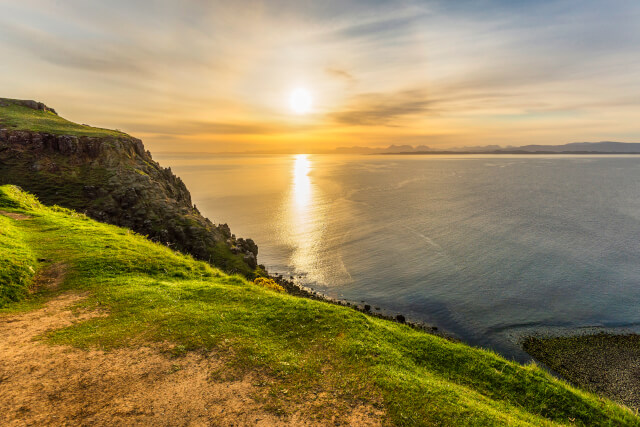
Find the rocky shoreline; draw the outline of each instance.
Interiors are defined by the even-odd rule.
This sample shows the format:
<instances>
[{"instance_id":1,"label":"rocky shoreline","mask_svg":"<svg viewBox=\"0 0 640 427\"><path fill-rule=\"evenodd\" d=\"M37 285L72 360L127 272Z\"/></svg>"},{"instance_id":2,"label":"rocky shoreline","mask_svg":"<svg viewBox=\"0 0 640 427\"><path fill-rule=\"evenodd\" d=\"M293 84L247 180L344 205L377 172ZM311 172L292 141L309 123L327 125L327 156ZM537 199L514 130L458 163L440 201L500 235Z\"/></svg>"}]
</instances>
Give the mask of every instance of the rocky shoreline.
<instances>
[{"instance_id":1,"label":"rocky shoreline","mask_svg":"<svg viewBox=\"0 0 640 427\"><path fill-rule=\"evenodd\" d=\"M551 337L543 337L529 336L523 342L523 349L537 360L545 365L563 378L594 393L604 395L637 411L640 407L640 334L614 334L601 332L596 334L586 335Z\"/></svg>"}]
</instances>

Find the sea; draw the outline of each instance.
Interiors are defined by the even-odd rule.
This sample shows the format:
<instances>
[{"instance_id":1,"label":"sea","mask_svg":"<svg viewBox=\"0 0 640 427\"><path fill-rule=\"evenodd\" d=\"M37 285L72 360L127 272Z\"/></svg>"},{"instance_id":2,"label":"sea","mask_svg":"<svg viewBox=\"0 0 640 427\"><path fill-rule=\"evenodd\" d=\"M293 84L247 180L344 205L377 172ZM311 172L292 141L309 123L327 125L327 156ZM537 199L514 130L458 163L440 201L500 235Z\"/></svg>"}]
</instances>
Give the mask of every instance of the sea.
<instances>
[{"instance_id":1,"label":"sea","mask_svg":"<svg viewBox=\"0 0 640 427\"><path fill-rule=\"evenodd\" d=\"M227 223L238 237L252 238L259 246L258 260L273 273L280 273L329 297L371 307L372 311L391 315L402 314L409 320L433 325L466 343L493 350L509 358L523 362L531 359L520 348L525 336L604 332L640 332L640 156L604 155L224 155L161 153L155 157L184 180L199 210L216 223Z\"/></svg>"}]
</instances>

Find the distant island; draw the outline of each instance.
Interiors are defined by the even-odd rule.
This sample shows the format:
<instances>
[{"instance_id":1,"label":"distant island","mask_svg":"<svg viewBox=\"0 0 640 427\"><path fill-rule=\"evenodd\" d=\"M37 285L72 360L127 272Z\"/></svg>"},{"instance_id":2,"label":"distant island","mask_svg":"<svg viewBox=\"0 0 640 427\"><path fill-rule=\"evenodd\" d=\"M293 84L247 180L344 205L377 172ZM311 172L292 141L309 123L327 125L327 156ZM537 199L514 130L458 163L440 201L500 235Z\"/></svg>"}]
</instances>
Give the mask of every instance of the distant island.
<instances>
[{"instance_id":1,"label":"distant island","mask_svg":"<svg viewBox=\"0 0 640 427\"><path fill-rule=\"evenodd\" d=\"M391 145L385 148L357 147L341 147L334 150L334 154L377 154L381 155L394 154L410 155L415 154L640 154L640 143L631 143L607 141L599 142L576 142L559 145L529 145L517 147L513 146L503 147L496 145L465 147L456 147L445 150L437 149L422 145L415 146L407 145Z\"/></svg>"},{"instance_id":2,"label":"distant island","mask_svg":"<svg viewBox=\"0 0 640 427\"><path fill-rule=\"evenodd\" d=\"M390 145L386 147L371 147L361 146L339 147L334 149L308 150L302 151L293 149L277 150L264 150L226 151L214 152L209 151L191 152L163 151L154 153L160 157L168 158L219 155L284 155L303 154L374 155L455 155L494 154L522 154L526 155L537 154L568 154L573 155L584 154L588 155L601 154L640 154L640 143L628 142L600 141L602 142L576 142L559 145L542 145L508 146L504 147L497 145L454 147L447 149L438 149L423 145Z\"/></svg>"}]
</instances>

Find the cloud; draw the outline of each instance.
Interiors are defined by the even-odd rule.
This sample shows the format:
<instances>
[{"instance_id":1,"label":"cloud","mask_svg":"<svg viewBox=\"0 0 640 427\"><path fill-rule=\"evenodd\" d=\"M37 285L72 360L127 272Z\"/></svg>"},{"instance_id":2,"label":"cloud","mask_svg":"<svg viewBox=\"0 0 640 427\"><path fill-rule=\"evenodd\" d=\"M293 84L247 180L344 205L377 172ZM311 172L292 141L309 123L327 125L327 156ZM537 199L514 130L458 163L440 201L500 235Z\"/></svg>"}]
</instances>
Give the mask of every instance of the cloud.
<instances>
[{"instance_id":1,"label":"cloud","mask_svg":"<svg viewBox=\"0 0 640 427\"><path fill-rule=\"evenodd\" d=\"M402 35L409 28L414 24L418 24L422 16L418 14L411 14L407 15L401 10L403 16L396 16L388 18L378 19L369 22L361 23L355 22L345 27L335 31L334 36L340 39L355 39L373 41L386 41L390 39L394 39Z\"/></svg>"},{"instance_id":2,"label":"cloud","mask_svg":"<svg viewBox=\"0 0 640 427\"><path fill-rule=\"evenodd\" d=\"M90 46L81 41L73 40L65 40L51 36L41 31L2 22L0 26L0 34L13 45L22 51L28 52L47 62L62 67L107 73L146 74L150 71L143 66L143 59L146 55L142 52L133 50L131 46L119 45L115 43L102 41Z\"/></svg>"},{"instance_id":3,"label":"cloud","mask_svg":"<svg viewBox=\"0 0 640 427\"><path fill-rule=\"evenodd\" d=\"M329 114L330 119L342 125L359 126L397 126L399 119L417 114L429 112L434 101L429 100L424 90L406 90L393 93L372 93L359 95L355 96L345 109Z\"/></svg>"},{"instance_id":4,"label":"cloud","mask_svg":"<svg viewBox=\"0 0 640 427\"><path fill-rule=\"evenodd\" d=\"M169 120L156 123L151 121L145 122L125 122L122 127L131 132L136 132L169 135L251 135L255 136L274 135L285 132L298 132L311 130L314 127L306 125L295 125L286 123L268 122L240 122L236 121L232 122L200 121Z\"/></svg>"},{"instance_id":5,"label":"cloud","mask_svg":"<svg viewBox=\"0 0 640 427\"><path fill-rule=\"evenodd\" d=\"M353 82L356 80L354 76L350 73L342 69L328 67L324 70L328 75L341 79L346 80L349 82Z\"/></svg>"},{"instance_id":6,"label":"cloud","mask_svg":"<svg viewBox=\"0 0 640 427\"><path fill-rule=\"evenodd\" d=\"M155 133L167 135L192 135L199 134L222 135L260 135L273 134L278 132L278 127L272 124L252 122L240 123L236 122L232 123L220 122L198 121L172 121L158 123L150 122L141 123L137 122L124 123L123 127L132 132Z\"/></svg>"}]
</instances>

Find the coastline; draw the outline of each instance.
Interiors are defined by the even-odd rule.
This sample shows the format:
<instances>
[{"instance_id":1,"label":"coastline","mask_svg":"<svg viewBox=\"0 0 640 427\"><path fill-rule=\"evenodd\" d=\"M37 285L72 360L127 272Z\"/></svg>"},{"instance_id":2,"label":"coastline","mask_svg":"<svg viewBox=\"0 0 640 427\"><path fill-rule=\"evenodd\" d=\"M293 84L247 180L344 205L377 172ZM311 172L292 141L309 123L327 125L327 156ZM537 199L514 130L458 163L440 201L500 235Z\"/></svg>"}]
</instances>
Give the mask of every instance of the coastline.
<instances>
[{"instance_id":1,"label":"coastline","mask_svg":"<svg viewBox=\"0 0 640 427\"><path fill-rule=\"evenodd\" d=\"M640 152L636 151L631 151L627 152L623 151L619 152L611 151L546 151L542 150L538 151L514 150L477 151L468 151L434 150L432 151L400 152L377 153L373 153L370 155L454 155L569 155L640 155Z\"/></svg>"},{"instance_id":2,"label":"coastline","mask_svg":"<svg viewBox=\"0 0 640 427\"><path fill-rule=\"evenodd\" d=\"M640 343L640 335L631 333L627 334L616 334L601 332L596 334L553 337L530 336L525 339L522 344L524 350L555 373L573 384L584 388L599 395L604 395L637 411L640 409Z\"/></svg>"},{"instance_id":3,"label":"coastline","mask_svg":"<svg viewBox=\"0 0 640 427\"><path fill-rule=\"evenodd\" d=\"M380 311L381 307L373 307L364 301L359 303L351 301L333 298L297 283L292 278L288 279L283 275L278 273L271 273L264 269L266 273L267 277L272 279L285 289L286 293L295 296L347 307L370 316L391 321L405 325L413 329L418 330L456 342L462 342L450 333L434 325L423 322L409 320L401 313L388 314Z\"/></svg>"},{"instance_id":4,"label":"coastline","mask_svg":"<svg viewBox=\"0 0 640 427\"><path fill-rule=\"evenodd\" d=\"M640 334L630 333L615 333L600 331L595 333L576 335L555 336L533 335L526 336L520 343L520 348L554 376L599 395L605 396L636 411L640 410ZM412 328L456 342L464 342L438 326L407 320L403 314L387 314L379 311L379 307L373 308L363 300L360 303L332 298L287 278L281 274L267 272L267 276L283 287L288 294L351 308L356 311L378 318L404 324Z\"/></svg>"}]
</instances>

